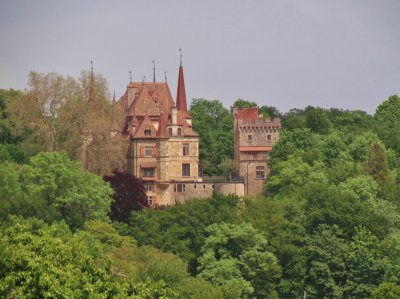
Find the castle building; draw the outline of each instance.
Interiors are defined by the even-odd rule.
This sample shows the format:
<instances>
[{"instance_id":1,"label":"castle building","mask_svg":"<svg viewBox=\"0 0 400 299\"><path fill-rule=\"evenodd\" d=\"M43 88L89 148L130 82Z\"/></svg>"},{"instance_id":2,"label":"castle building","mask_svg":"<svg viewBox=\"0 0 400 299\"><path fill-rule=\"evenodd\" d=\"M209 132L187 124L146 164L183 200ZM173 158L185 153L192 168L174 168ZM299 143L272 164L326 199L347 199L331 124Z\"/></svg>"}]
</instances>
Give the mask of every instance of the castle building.
<instances>
[{"instance_id":1,"label":"castle building","mask_svg":"<svg viewBox=\"0 0 400 299\"><path fill-rule=\"evenodd\" d=\"M179 69L179 74L176 101L176 106L173 100L167 82L155 82L155 75L152 82L130 82L125 93L119 101L126 113L126 123L123 132L129 139L129 147L127 157L127 168L128 172L144 180L146 191L150 205L154 207L174 204L194 197L198 198L212 196L214 184L202 182L198 175L199 171L199 137L192 127L192 117L188 114L183 69L181 62Z\"/></svg>"},{"instance_id":2,"label":"castle building","mask_svg":"<svg viewBox=\"0 0 400 299\"><path fill-rule=\"evenodd\" d=\"M263 115L259 114L258 107L248 108L237 108L233 107L234 123L234 157L238 166L239 176L244 178L245 190L245 194L256 195L261 194L270 172L267 163L269 157L269 153L272 149L273 145L279 140L279 134L281 127L281 122L279 118L271 119L264 119Z\"/></svg>"}]
</instances>

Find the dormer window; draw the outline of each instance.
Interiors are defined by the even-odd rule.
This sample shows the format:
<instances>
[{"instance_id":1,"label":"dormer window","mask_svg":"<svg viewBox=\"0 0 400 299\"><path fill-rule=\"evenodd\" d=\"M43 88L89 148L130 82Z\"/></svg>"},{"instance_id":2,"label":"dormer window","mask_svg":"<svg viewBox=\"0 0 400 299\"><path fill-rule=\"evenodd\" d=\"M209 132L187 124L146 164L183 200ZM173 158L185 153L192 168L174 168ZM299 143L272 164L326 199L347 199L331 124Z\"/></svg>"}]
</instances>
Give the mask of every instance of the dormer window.
<instances>
[{"instance_id":1,"label":"dormer window","mask_svg":"<svg viewBox=\"0 0 400 299\"><path fill-rule=\"evenodd\" d=\"M151 129L145 129L144 131L144 135L147 136L151 136Z\"/></svg>"},{"instance_id":2,"label":"dormer window","mask_svg":"<svg viewBox=\"0 0 400 299\"><path fill-rule=\"evenodd\" d=\"M177 134L178 136L182 136L182 129L180 128L177 129Z\"/></svg>"},{"instance_id":3,"label":"dormer window","mask_svg":"<svg viewBox=\"0 0 400 299\"><path fill-rule=\"evenodd\" d=\"M173 132L172 128L168 128L168 133L171 137L172 136Z\"/></svg>"}]
</instances>

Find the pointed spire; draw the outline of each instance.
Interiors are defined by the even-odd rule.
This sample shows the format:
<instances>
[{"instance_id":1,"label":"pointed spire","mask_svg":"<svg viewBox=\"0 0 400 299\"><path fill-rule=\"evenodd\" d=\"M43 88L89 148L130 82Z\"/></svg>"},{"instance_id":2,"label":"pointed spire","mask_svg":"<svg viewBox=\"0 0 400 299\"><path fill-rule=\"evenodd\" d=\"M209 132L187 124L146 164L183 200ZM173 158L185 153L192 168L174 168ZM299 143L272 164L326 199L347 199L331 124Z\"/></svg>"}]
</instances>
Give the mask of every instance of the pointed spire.
<instances>
[{"instance_id":1,"label":"pointed spire","mask_svg":"<svg viewBox=\"0 0 400 299\"><path fill-rule=\"evenodd\" d=\"M94 79L93 62L94 61L90 61L91 67L90 83L89 92L89 103L90 101L93 105L93 109L94 108L95 100L95 94Z\"/></svg>"},{"instance_id":2,"label":"pointed spire","mask_svg":"<svg viewBox=\"0 0 400 299\"><path fill-rule=\"evenodd\" d=\"M179 73L177 90L176 105L178 110L180 111L187 112L186 94L185 90L184 77L182 63L182 53L181 49L179 49L180 53L180 62Z\"/></svg>"},{"instance_id":3,"label":"pointed spire","mask_svg":"<svg viewBox=\"0 0 400 299\"><path fill-rule=\"evenodd\" d=\"M152 60L153 66L153 83L157 82L156 81L155 72L155 60Z\"/></svg>"}]
</instances>

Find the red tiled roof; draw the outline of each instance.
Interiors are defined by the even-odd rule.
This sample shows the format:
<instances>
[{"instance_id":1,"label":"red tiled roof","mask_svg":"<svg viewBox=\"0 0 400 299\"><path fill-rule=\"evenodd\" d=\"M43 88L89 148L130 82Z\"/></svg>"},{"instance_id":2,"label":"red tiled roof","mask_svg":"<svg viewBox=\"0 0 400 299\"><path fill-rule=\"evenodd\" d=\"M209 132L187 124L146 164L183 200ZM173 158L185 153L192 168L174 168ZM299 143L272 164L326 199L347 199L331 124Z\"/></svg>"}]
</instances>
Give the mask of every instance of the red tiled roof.
<instances>
[{"instance_id":1,"label":"red tiled roof","mask_svg":"<svg viewBox=\"0 0 400 299\"><path fill-rule=\"evenodd\" d=\"M171 115L173 104L173 100L167 83L163 82L130 82L127 87L128 88L124 95L120 98L119 103L125 108L127 121L125 128L126 135L131 131L130 136L134 138L169 138L168 125L171 125ZM193 119L187 111L187 107L184 80L182 65L180 66L177 93L177 125L182 128L182 136L197 137L198 135L192 128L186 119ZM134 90L135 94L129 107L128 106L128 91ZM159 121L157 130L151 121ZM145 130L151 130L151 135L144 134Z\"/></svg>"},{"instance_id":2,"label":"red tiled roof","mask_svg":"<svg viewBox=\"0 0 400 299\"><path fill-rule=\"evenodd\" d=\"M168 111L173 104L173 100L167 83L158 83L160 82L152 83L147 82L143 83L132 82L128 86L128 88L133 88L137 89L135 97L128 109L128 115L143 116L147 114L153 116L159 116L161 111Z\"/></svg>"},{"instance_id":3,"label":"red tiled roof","mask_svg":"<svg viewBox=\"0 0 400 299\"><path fill-rule=\"evenodd\" d=\"M271 151L272 149L272 147L268 146L255 146L251 147L241 147L240 146L239 151L244 152L256 152Z\"/></svg>"},{"instance_id":4,"label":"red tiled roof","mask_svg":"<svg viewBox=\"0 0 400 299\"><path fill-rule=\"evenodd\" d=\"M133 133L133 137L138 138L156 138L157 132L156 128L153 125L149 116L147 115L146 114L144 118L141 122L138 128L134 134ZM145 130L150 130L150 135L145 135Z\"/></svg>"},{"instance_id":5,"label":"red tiled roof","mask_svg":"<svg viewBox=\"0 0 400 299\"><path fill-rule=\"evenodd\" d=\"M181 65L179 68L179 75L178 80L177 93L176 104L178 111L187 112L186 94L185 90L184 77L183 72L183 68Z\"/></svg>"}]
</instances>

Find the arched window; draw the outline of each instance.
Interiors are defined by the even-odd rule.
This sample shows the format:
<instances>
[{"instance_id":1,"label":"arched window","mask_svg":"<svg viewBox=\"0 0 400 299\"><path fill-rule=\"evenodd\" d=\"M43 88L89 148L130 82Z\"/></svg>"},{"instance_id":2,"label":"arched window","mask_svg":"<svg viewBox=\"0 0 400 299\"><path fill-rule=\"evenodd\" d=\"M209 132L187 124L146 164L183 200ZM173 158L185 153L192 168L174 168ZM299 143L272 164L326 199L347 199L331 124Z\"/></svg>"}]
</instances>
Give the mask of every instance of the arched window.
<instances>
[{"instance_id":1,"label":"arched window","mask_svg":"<svg viewBox=\"0 0 400 299\"><path fill-rule=\"evenodd\" d=\"M183 129L179 128L177 130L177 135L180 136L182 135L182 130Z\"/></svg>"},{"instance_id":2,"label":"arched window","mask_svg":"<svg viewBox=\"0 0 400 299\"><path fill-rule=\"evenodd\" d=\"M172 136L172 131L173 133L172 128L168 128L168 132L169 136Z\"/></svg>"}]
</instances>

